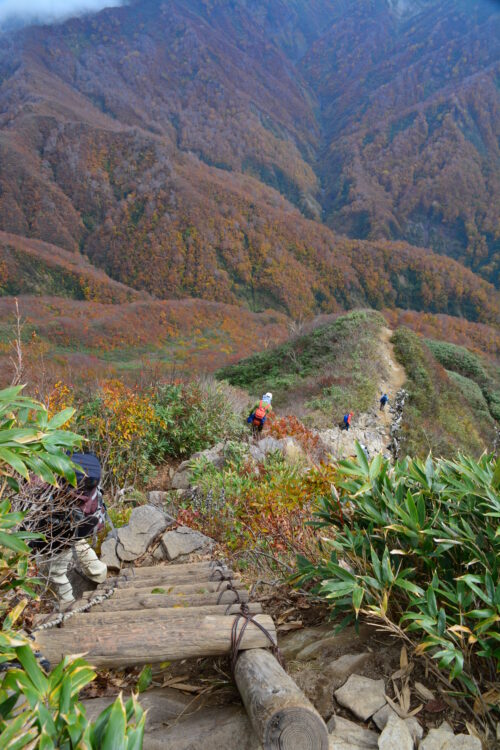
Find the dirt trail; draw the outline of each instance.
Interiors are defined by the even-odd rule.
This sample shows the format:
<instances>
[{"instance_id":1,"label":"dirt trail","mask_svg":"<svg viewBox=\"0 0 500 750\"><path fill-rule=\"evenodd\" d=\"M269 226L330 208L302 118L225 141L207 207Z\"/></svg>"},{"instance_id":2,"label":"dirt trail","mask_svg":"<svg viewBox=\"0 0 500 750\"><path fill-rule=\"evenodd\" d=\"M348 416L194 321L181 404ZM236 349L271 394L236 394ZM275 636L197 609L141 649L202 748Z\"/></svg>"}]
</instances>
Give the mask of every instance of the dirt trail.
<instances>
[{"instance_id":1,"label":"dirt trail","mask_svg":"<svg viewBox=\"0 0 500 750\"><path fill-rule=\"evenodd\" d=\"M383 411L379 410L378 400L369 411L355 415L349 432L343 431L338 427L320 432L320 436L331 452L333 457L340 458L355 454L355 441L366 446L371 457L380 452L387 453L387 447L390 441L390 434L391 416L390 405ZM382 328L380 336L382 365L379 382L377 387L380 394L387 393L391 403L406 380L406 374L404 368L397 362L391 340L393 333L389 328Z\"/></svg>"}]
</instances>

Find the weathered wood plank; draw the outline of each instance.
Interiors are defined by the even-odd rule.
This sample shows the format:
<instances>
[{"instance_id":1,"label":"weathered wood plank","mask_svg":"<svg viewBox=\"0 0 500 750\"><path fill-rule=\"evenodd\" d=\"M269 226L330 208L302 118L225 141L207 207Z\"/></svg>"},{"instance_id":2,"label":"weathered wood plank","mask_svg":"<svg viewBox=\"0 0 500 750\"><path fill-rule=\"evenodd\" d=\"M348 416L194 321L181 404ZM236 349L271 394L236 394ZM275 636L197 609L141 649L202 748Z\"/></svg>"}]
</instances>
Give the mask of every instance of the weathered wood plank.
<instances>
[{"instance_id":1,"label":"weathered wood plank","mask_svg":"<svg viewBox=\"0 0 500 750\"><path fill-rule=\"evenodd\" d=\"M204 594L196 594L198 593L187 594L182 592L175 595L142 593L132 598L122 598L114 596L102 603L93 607L91 611L123 611L143 608L147 609L166 608L181 606L201 606L217 604L228 604L237 602L236 595L233 591L224 591L220 594L217 592L211 592ZM239 588L237 591L241 602L247 602L249 597L248 591Z\"/></svg>"},{"instance_id":2,"label":"weathered wood plank","mask_svg":"<svg viewBox=\"0 0 500 750\"><path fill-rule=\"evenodd\" d=\"M240 654L236 663L235 680L255 733L266 750L328 750L328 732L324 721L303 693L270 652L262 649L255 649Z\"/></svg>"},{"instance_id":3,"label":"weathered wood plank","mask_svg":"<svg viewBox=\"0 0 500 750\"><path fill-rule=\"evenodd\" d=\"M231 634L234 616L205 615L197 618L188 616L166 621L160 616L155 620L145 624L131 621L118 632L115 623L99 629L83 627L77 632L65 628L38 631L34 635L34 646L54 666L66 655L77 652L86 654L86 658L93 666L115 668L191 658L226 655L231 651ZM266 647L268 641L258 627L250 623L243 633L241 649L258 649ZM276 636L274 624L269 615L256 615L254 619L267 629L275 640ZM244 622L240 620L237 627L239 632Z\"/></svg>"},{"instance_id":4,"label":"weathered wood plank","mask_svg":"<svg viewBox=\"0 0 500 750\"><path fill-rule=\"evenodd\" d=\"M212 571L208 570L199 572L195 575L182 574L178 576L174 576L168 571L162 573L160 568L158 575L138 578L133 577L129 578L122 577L109 579L104 583L97 586L98 590L109 588L111 585L116 588L124 589L136 587L159 586L184 585L200 583L220 583L221 577L214 577ZM241 580L241 576L228 569L223 572L224 580Z\"/></svg>"},{"instance_id":5,"label":"weathered wood plank","mask_svg":"<svg viewBox=\"0 0 500 750\"><path fill-rule=\"evenodd\" d=\"M142 623L154 622L160 617L166 620L176 619L187 616L196 617L208 615L229 615L238 613L240 605L214 604L196 607L182 606L167 608L145 609L138 609L118 611L97 611L94 607L88 612L73 615L63 624L64 629L76 630L83 626L93 628L115 624L127 627L129 620ZM246 603L251 614L262 614L262 605L258 603ZM34 619L34 626L40 625L48 619L47 614L43 615L36 615Z\"/></svg>"}]
</instances>

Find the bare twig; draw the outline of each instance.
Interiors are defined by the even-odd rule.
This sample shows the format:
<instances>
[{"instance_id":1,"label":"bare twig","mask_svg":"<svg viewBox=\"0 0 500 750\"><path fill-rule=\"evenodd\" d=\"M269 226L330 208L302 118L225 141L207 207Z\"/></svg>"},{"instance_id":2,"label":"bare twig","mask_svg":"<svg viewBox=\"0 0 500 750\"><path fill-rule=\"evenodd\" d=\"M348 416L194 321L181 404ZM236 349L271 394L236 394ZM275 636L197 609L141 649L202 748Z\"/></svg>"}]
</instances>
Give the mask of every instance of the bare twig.
<instances>
[{"instance_id":1,"label":"bare twig","mask_svg":"<svg viewBox=\"0 0 500 750\"><path fill-rule=\"evenodd\" d=\"M15 331L15 337L11 344L13 351L13 355L9 358L12 365L14 374L13 373L12 385L16 386L22 383L24 372L24 368L22 344L22 334L23 324L22 322L17 297L15 301L16 316Z\"/></svg>"}]
</instances>

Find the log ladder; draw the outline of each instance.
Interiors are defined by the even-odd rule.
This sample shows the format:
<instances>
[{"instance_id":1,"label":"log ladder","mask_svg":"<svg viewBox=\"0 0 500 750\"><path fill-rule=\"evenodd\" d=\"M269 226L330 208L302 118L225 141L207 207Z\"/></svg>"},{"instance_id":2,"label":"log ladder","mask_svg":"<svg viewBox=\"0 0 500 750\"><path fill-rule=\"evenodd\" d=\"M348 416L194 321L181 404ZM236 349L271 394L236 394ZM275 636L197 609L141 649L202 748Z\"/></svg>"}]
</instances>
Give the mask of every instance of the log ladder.
<instances>
[{"instance_id":1,"label":"log ladder","mask_svg":"<svg viewBox=\"0 0 500 750\"><path fill-rule=\"evenodd\" d=\"M124 568L117 578L108 580L73 608L89 607L87 611L65 617L61 627L51 627L51 621L34 629L35 646L50 663L57 664L66 654L85 652L87 661L97 668L119 668L194 658L226 655L232 657L233 676L254 731L265 750L328 750L328 733L323 720L276 658L277 636L273 618L263 613L261 604L249 602L249 595L238 576L222 562L209 561L183 564L168 563L150 567Z\"/></svg>"}]
</instances>

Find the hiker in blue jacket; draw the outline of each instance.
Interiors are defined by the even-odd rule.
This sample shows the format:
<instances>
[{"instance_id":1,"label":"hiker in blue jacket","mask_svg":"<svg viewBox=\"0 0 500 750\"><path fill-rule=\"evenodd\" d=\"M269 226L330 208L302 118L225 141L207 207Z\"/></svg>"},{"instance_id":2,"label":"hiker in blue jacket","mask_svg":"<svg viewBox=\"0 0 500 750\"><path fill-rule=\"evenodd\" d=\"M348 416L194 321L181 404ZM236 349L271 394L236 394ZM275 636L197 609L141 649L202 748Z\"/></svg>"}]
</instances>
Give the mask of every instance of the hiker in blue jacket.
<instances>
[{"instance_id":1,"label":"hiker in blue jacket","mask_svg":"<svg viewBox=\"0 0 500 750\"><path fill-rule=\"evenodd\" d=\"M381 396L380 401L380 411L384 411L385 407L389 400L389 398L387 394L385 393Z\"/></svg>"}]
</instances>

